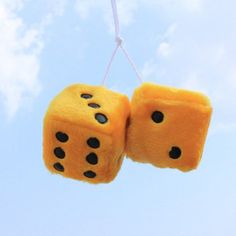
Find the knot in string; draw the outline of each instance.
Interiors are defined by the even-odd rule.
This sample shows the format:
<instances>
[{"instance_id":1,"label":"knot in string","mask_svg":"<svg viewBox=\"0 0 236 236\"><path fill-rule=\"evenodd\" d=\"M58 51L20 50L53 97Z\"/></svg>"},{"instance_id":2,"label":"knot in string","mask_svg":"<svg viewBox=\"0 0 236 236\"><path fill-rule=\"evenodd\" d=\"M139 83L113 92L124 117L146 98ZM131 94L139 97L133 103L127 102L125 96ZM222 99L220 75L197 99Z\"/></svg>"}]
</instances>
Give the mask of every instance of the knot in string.
<instances>
[{"instance_id":1,"label":"knot in string","mask_svg":"<svg viewBox=\"0 0 236 236\"><path fill-rule=\"evenodd\" d=\"M121 46L123 42L123 38L119 37L121 36L116 36L115 41L117 45L117 46Z\"/></svg>"},{"instance_id":2,"label":"knot in string","mask_svg":"<svg viewBox=\"0 0 236 236\"><path fill-rule=\"evenodd\" d=\"M117 52L119 48L122 50L128 61L132 67L140 83L142 83L142 79L137 69L135 64L132 60L129 54L123 45L123 40L121 36L120 35L120 28L118 14L116 0L111 0L111 4L112 8L114 21L115 33L115 38L116 46L111 56L111 58L107 66L104 77L102 83L102 85L104 85L109 73L111 65Z\"/></svg>"}]
</instances>

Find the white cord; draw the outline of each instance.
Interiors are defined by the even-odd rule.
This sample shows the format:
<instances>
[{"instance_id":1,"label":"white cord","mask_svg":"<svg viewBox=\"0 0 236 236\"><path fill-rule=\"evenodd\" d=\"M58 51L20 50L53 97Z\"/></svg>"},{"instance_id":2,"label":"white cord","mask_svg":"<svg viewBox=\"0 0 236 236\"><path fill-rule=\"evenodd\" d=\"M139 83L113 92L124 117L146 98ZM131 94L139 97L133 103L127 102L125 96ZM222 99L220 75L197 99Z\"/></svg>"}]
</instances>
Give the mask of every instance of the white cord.
<instances>
[{"instance_id":1,"label":"white cord","mask_svg":"<svg viewBox=\"0 0 236 236\"><path fill-rule=\"evenodd\" d=\"M119 48L122 50L128 61L132 67L140 83L142 83L142 79L139 73L135 64L131 58L128 52L124 47L122 44L123 43L123 39L120 36L120 27L118 14L116 0L111 0L112 9L113 13L114 22L115 30L115 39L116 45L114 50L112 54L109 62L105 71L105 74L102 83L102 85L105 85L106 79L107 81L108 76L112 63Z\"/></svg>"}]
</instances>

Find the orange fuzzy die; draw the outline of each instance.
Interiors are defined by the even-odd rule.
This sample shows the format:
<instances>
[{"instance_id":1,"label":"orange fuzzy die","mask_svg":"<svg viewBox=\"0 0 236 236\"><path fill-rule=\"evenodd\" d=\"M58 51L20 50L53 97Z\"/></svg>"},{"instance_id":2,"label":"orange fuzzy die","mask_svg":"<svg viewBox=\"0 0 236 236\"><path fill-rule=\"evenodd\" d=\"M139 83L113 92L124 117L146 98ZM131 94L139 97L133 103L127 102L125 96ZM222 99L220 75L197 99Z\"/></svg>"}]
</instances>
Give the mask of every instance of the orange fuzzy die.
<instances>
[{"instance_id":1,"label":"orange fuzzy die","mask_svg":"<svg viewBox=\"0 0 236 236\"><path fill-rule=\"evenodd\" d=\"M49 107L44 119L43 144L43 155L44 161L48 169L53 173L60 174L67 177L92 183L107 183L113 180L117 174L123 161L125 144L125 135L126 123L130 112L130 108L128 98L124 95L112 91L100 86L93 86L80 84L76 84L65 89L58 95L54 98Z\"/></svg>"},{"instance_id":2,"label":"orange fuzzy die","mask_svg":"<svg viewBox=\"0 0 236 236\"><path fill-rule=\"evenodd\" d=\"M130 124L128 128L126 151L128 156L132 159L139 162L150 163L158 167L163 167L176 168L182 171L189 171L196 168L200 162L207 133L212 111L208 98L200 93L179 89L151 84L145 82L140 88L136 89L132 98L131 105L131 115Z\"/></svg>"}]
</instances>

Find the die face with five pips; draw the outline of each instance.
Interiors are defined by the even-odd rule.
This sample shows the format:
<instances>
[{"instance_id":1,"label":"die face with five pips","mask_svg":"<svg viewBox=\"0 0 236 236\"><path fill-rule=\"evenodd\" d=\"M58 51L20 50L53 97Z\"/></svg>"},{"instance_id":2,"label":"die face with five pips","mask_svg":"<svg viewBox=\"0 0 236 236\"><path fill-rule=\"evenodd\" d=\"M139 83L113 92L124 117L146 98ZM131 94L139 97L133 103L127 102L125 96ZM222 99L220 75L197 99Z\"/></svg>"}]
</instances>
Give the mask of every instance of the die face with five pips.
<instances>
[{"instance_id":1,"label":"die face with five pips","mask_svg":"<svg viewBox=\"0 0 236 236\"><path fill-rule=\"evenodd\" d=\"M131 105L131 113L130 122L127 133L127 139L126 148L127 156L136 161L146 163L150 163L158 167L163 167L176 168L182 171L188 171L197 168L201 158L209 124L212 111L210 103L207 97L199 93L168 87L155 85L148 83L144 83L140 88L136 89L132 98Z\"/></svg>"},{"instance_id":2,"label":"die face with five pips","mask_svg":"<svg viewBox=\"0 0 236 236\"><path fill-rule=\"evenodd\" d=\"M121 94L112 91L100 86L94 86L78 84L69 87L62 91L51 103L45 116L44 121L43 148L43 155L46 166L53 173L60 174L67 177L92 183L106 183L112 181L118 173L123 160L124 154L126 127L126 123L129 117L130 109L128 98Z\"/></svg>"}]
</instances>

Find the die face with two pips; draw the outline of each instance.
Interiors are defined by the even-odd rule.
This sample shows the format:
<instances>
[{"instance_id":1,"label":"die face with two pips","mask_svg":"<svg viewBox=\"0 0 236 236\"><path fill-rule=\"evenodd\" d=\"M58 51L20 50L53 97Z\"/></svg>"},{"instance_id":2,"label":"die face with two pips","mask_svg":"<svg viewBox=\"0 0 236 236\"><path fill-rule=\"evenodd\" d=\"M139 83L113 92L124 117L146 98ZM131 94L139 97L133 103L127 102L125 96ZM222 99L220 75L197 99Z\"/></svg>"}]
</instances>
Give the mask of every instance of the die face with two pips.
<instances>
[{"instance_id":1,"label":"die face with two pips","mask_svg":"<svg viewBox=\"0 0 236 236\"><path fill-rule=\"evenodd\" d=\"M158 167L163 167L176 168L182 171L188 171L197 168L201 158L209 124L212 111L210 103L207 97L199 93L162 86L154 85L149 83L145 83L140 88L136 89L131 102L131 118L127 133L127 141L126 148L127 156L134 160L139 162L150 163Z\"/></svg>"},{"instance_id":2,"label":"die face with two pips","mask_svg":"<svg viewBox=\"0 0 236 236\"><path fill-rule=\"evenodd\" d=\"M106 183L112 181L117 174L123 161L125 142L126 124L130 111L128 98L122 94L116 93L103 87L78 84L69 87L62 91L51 103L45 116L44 121L43 148L43 155L46 166L53 173L60 174L67 177L92 183Z\"/></svg>"}]
</instances>

